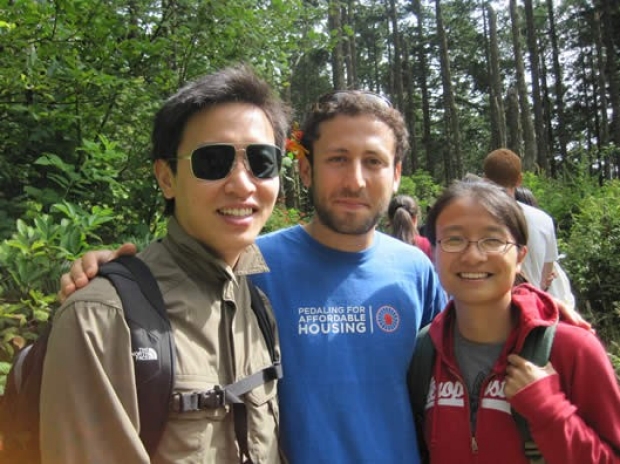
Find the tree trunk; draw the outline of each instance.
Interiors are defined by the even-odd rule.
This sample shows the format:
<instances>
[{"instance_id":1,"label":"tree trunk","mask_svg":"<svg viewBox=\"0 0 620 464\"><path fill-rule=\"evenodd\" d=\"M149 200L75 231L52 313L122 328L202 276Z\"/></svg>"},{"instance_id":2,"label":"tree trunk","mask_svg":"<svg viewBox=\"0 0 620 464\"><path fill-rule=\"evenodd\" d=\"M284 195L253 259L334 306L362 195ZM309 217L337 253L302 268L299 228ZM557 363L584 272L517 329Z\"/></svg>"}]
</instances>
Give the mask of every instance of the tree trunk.
<instances>
[{"instance_id":1,"label":"tree trunk","mask_svg":"<svg viewBox=\"0 0 620 464\"><path fill-rule=\"evenodd\" d=\"M414 80L410 58L411 54L408 51L407 41L403 39L403 67L404 81L407 87L404 113L409 131L410 147L410 152L409 163L403 163L410 166L410 170L403 173L409 175L417 171L419 168L418 148L416 132L416 109L414 93L415 93L414 84Z\"/></svg>"},{"instance_id":2,"label":"tree trunk","mask_svg":"<svg viewBox=\"0 0 620 464\"><path fill-rule=\"evenodd\" d=\"M600 171L600 181L609 177L609 167L607 162L603 159L604 153L604 148L609 144L609 127L607 113L608 104L607 95L607 79L605 54L603 46L602 27L600 15L600 11L594 10L594 30L596 53L596 64L598 79L598 106L593 110L597 113L596 121L598 122L597 129L597 134L598 162L601 167Z\"/></svg>"},{"instance_id":3,"label":"tree trunk","mask_svg":"<svg viewBox=\"0 0 620 464\"><path fill-rule=\"evenodd\" d=\"M555 23L555 16L553 0L547 0L549 23L549 30L552 47L553 70L555 86L555 109L557 117L557 128L556 132L558 141L559 152L562 159L567 159L567 146L568 142L566 122L564 98L565 94L565 87L563 83L563 75L560 63L560 54Z\"/></svg>"},{"instance_id":4,"label":"tree trunk","mask_svg":"<svg viewBox=\"0 0 620 464\"><path fill-rule=\"evenodd\" d=\"M595 63L595 55L593 47L585 46L583 52L587 60L588 67L583 69L584 93L584 98L583 102L586 118L586 149L588 153L594 153L594 147L593 140L597 140L597 148L601 138L601 113L598 109L598 97L597 80L595 76L599 75L597 66ZM595 160L592 160L590 164L592 167ZM591 86L591 96L589 91Z\"/></svg>"},{"instance_id":5,"label":"tree trunk","mask_svg":"<svg viewBox=\"0 0 620 464\"><path fill-rule=\"evenodd\" d=\"M543 114L545 131L544 135L546 145L549 151L549 155L547 158L549 165L549 170L551 177L555 177L557 161L554 145L553 113L552 108L552 100L548 83L547 67L545 66L543 58L540 75L541 81L541 95L543 107ZM544 50L542 55L545 55Z\"/></svg>"},{"instance_id":6,"label":"tree trunk","mask_svg":"<svg viewBox=\"0 0 620 464\"><path fill-rule=\"evenodd\" d=\"M398 26L398 19L396 5L396 0L389 0L389 14L392 30L392 38L394 53L393 59L394 93L396 97L395 105L401 112L404 108L403 93L403 86L402 75L403 71L402 58L402 50L400 34Z\"/></svg>"},{"instance_id":7,"label":"tree trunk","mask_svg":"<svg viewBox=\"0 0 620 464\"><path fill-rule=\"evenodd\" d=\"M518 93L515 87L510 87L507 92L505 105L506 109L506 124L508 129L506 142L509 149L516 153L521 153L522 146L521 142L522 138L522 132L520 120L519 104Z\"/></svg>"},{"instance_id":8,"label":"tree trunk","mask_svg":"<svg viewBox=\"0 0 620 464\"><path fill-rule=\"evenodd\" d=\"M328 9L328 25L330 32L331 40L333 41L332 52L332 76L334 89L346 89L344 66L343 45L342 34L340 0L329 0Z\"/></svg>"},{"instance_id":9,"label":"tree trunk","mask_svg":"<svg viewBox=\"0 0 620 464\"><path fill-rule=\"evenodd\" d=\"M419 66L418 70L419 88L420 86L422 109L422 143L425 153L425 168L431 175L435 175L435 158L433 157L434 151L432 148L431 127L430 106L430 99L428 85L428 70L425 47L427 43L426 36L424 30L424 17L421 4L421 0L412 0L412 4L414 13L417 17L416 38L417 61Z\"/></svg>"},{"instance_id":10,"label":"tree trunk","mask_svg":"<svg viewBox=\"0 0 620 464\"><path fill-rule=\"evenodd\" d=\"M347 82L350 88L359 88L359 82L357 72L357 53L356 49L355 34L352 35L347 35L346 42L346 57L345 55L347 70ZM344 22L354 31L356 31L354 17L355 7L355 0L348 0L346 10L343 9Z\"/></svg>"},{"instance_id":11,"label":"tree trunk","mask_svg":"<svg viewBox=\"0 0 620 464\"><path fill-rule=\"evenodd\" d=\"M540 81L540 62L537 39L537 32L532 4L532 0L524 0L526 23L526 30L527 42L530 60L530 68L534 114L534 118L537 147L537 162L540 169L547 171L549 167L548 156L549 149L547 149L545 123L543 113L543 105L541 96Z\"/></svg>"},{"instance_id":12,"label":"tree trunk","mask_svg":"<svg viewBox=\"0 0 620 464\"><path fill-rule=\"evenodd\" d=\"M520 21L517 9L516 0L510 0L510 6L511 26L514 56L515 56L515 63L517 83L517 88L519 97L520 117L523 135L524 148L523 153L523 162L525 170L534 170L536 159L536 144L533 123L528 98L527 88L525 78L525 69L522 56L521 47Z\"/></svg>"},{"instance_id":13,"label":"tree trunk","mask_svg":"<svg viewBox=\"0 0 620 464\"><path fill-rule=\"evenodd\" d=\"M612 141L615 145L614 153L609 153L609 164L613 163L616 166L610 166L610 175L617 171L620 166L620 77L618 73L618 60L620 44L620 39L614 34L612 13L612 1L618 0L603 0L603 42L605 47L606 57L606 64L605 69L609 86L609 98L611 105L611 122L609 130ZM620 12L616 7L616 22L620 17ZM614 43L615 39L619 43ZM604 107L603 111L608 110Z\"/></svg>"},{"instance_id":14,"label":"tree trunk","mask_svg":"<svg viewBox=\"0 0 620 464\"><path fill-rule=\"evenodd\" d=\"M453 91L447 40L443 20L440 0L436 0L436 10L437 32L438 40L440 47L440 57L443 95L444 109L444 119L446 122L446 137L448 141L447 145L443 150L445 177L446 180L451 180L455 178L459 178L463 176L463 168L461 152L460 134L460 130L457 111Z\"/></svg>"},{"instance_id":15,"label":"tree trunk","mask_svg":"<svg viewBox=\"0 0 620 464\"><path fill-rule=\"evenodd\" d=\"M490 80L490 106L492 119L491 124L492 138L491 149L505 147L507 143L506 130L506 122L503 101L503 93L502 78L500 70L497 31L497 21L496 14L493 8L489 4L488 8L489 24L489 58L490 66L489 70Z\"/></svg>"}]
</instances>

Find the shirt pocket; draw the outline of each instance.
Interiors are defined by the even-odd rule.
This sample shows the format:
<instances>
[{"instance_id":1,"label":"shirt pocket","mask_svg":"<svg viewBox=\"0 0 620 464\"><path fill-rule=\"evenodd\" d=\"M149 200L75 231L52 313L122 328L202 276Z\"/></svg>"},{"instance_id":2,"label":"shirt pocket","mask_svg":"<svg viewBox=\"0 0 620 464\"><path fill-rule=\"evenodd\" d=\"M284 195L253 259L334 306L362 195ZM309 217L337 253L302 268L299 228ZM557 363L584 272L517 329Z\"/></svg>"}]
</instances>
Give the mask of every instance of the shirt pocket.
<instances>
[{"instance_id":1,"label":"shirt pocket","mask_svg":"<svg viewBox=\"0 0 620 464\"><path fill-rule=\"evenodd\" d=\"M279 445L278 441L279 431L279 409L277 393L277 380L274 380L260 386L246 394L245 401L247 410L248 426L248 447L254 463L275 463L279 462Z\"/></svg>"}]
</instances>

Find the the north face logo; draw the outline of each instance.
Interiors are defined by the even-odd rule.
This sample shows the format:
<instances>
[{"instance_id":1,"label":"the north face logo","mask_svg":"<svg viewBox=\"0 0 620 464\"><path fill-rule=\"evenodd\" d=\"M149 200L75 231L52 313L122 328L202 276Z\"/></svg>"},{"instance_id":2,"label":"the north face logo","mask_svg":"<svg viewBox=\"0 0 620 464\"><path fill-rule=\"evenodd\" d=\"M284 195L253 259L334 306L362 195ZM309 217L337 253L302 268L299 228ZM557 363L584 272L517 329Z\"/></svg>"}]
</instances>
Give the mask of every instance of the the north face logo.
<instances>
[{"instance_id":1,"label":"the north face logo","mask_svg":"<svg viewBox=\"0 0 620 464\"><path fill-rule=\"evenodd\" d=\"M152 348L149 347L145 348L139 348L138 351L132 353L132 355L136 361L152 361L158 359L157 352Z\"/></svg>"}]
</instances>

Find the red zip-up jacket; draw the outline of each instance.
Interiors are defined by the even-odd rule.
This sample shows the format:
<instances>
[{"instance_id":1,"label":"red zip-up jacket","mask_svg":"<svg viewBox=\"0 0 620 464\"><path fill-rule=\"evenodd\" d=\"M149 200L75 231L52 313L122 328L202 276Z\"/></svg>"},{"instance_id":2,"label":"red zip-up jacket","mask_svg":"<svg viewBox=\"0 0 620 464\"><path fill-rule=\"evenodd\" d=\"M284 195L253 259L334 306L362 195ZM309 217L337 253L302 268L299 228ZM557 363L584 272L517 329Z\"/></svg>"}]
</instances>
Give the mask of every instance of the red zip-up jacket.
<instances>
[{"instance_id":1,"label":"red zip-up jacket","mask_svg":"<svg viewBox=\"0 0 620 464\"><path fill-rule=\"evenodd\" d=\"M558 373L535 382L520 391L509 401L504 394L505 374L508 354L520 351L526 336L533 327L552 324L558 317L558 308L549 296L529 285L522 285L513 290L512 304L519 316L519 320L509 337L500 356L481 388L476 430L471 430L469 399L454 353L454 329L455 317L453 303L434 319L429 332L437 351L426 407L424 432L430 455L431 464L525 464L529 462L523 451L523 441L511 413L511 406L528 421L532 436L547 463L554 464L620 463L620 390L611 364L605 350L595 335L587 330L559 322L549 360Z\"/></svg>"}]
</instances>

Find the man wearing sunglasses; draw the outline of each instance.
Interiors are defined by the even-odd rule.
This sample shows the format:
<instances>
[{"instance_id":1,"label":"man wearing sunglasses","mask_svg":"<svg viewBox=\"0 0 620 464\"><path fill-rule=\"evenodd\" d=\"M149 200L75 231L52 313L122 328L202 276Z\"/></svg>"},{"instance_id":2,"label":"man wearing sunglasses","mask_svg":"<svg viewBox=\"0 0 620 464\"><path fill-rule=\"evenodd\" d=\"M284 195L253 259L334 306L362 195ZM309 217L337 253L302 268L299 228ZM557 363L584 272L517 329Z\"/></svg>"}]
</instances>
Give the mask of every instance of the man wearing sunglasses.
<instances>
[{"instance_id":1,"label":"man wearing sunglasses","mask_svg":"<svg viewBox=\"0 0 620 464\"><path fill-rule=\"evenodd\" d=\"M229 385L271 366L272 358L252 308L247 276L268 269L254 241L272 211L279 191L279 170L288 121L288 110L249 68L238 66L225 69L188 84L167 100L156 116L152 135L154 172L166 202L166 211L170 216L166 238L152 243L140 255L158 281L169 317L176 350L174 362L174 395L210 392L222 385ZM140 439L140 425L129 332L118 295L107 279L98 279L66 300L55 316L44 367L41 394L41 442L43 464L123 463L279 463L277 380L267 379L244 396L246 434L237 435L238 418L230 405L182 412L172 407L160 443L150 457ZM269 312L270 326L275 334L275 321ZM248 439L243 447L238 437ZM280 352L276 337L276 358Z\"/></svg>"},{"instance_id":2,"label":"man wearing sunglasses","mask_svg":"<svg viewBox=\"0 0 620 464\"><path fill-rule=\"evenodd\" d=\"M380 96L362 91L342 91L326 95L313 105L304 123L302 143L309 153L299 161L302 180L309 189L316 213L308 224L296 226L257 238L257 242L271 272L252 276L253 280L271 299L278 323L285 375L279 384L281 412L281 439L285 454L292 464L341 463L419 463L415 430L406 385L406 373L413 352L417 330L431 320L445 305L445 297L429 259L419 250L374 229L400 182L402 158L408 149L408 134L402 115ZM97 258L103 261L112 255L92 251L75 263L70 274L63 276L63 294L70 293L76 285L84 285L89 274L96 272ZM116 253L124 253L132 249L120 248Z\"/></svg>"}]
</instances>

